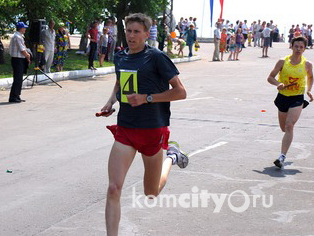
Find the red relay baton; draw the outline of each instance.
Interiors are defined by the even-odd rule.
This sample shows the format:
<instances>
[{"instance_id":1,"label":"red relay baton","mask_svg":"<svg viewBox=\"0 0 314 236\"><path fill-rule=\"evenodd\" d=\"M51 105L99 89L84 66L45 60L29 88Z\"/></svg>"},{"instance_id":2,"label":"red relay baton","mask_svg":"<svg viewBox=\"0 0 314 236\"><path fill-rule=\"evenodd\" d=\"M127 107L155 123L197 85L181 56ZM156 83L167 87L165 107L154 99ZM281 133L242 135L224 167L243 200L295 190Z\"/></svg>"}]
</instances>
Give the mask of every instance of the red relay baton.
<instances>
[{"instance_id":1,"label":"red relay baton","mask_svg":"<svg viewBox=\"0 0 314 236\"><path fill-rule=\"evenodd\" d=\"M115 109L114 108L109 111L107 112L97 112L95 115L96 117L105 116L114 112L115 112Z\"/></svg>"}]
</instances>

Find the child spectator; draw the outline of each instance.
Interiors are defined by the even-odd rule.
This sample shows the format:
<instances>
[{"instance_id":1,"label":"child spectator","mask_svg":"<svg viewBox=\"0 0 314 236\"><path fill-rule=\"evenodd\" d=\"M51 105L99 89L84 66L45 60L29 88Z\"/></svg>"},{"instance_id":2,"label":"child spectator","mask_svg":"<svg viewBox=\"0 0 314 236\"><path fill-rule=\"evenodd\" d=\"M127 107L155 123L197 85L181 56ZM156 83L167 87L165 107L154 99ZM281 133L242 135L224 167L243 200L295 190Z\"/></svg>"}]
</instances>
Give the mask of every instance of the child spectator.
<instances>
[{"instance_id":1,"label":"child spectator","mask_svg":"<svg viewBox=\"0 0 314 236\"><path fill-rule=\"evenodd\" d=\"M173 45L171 36L170 33L167 37L167 55L173 55L172 50Z\"/></svg>"},{"instance_id":2,"label":"child spectator","mask_svg":"<svg viewBox=\"0 0 314 236\"><path fill-rule=\"evenodd\" d=\"M43 71L44 69L45 62L45 58L44 53L45 49L43 44L38 44L37 47L38 64L38 67L41 68L39 69Z\"/></svg>"},{"instance_id":3,"label":"child spectator","mask_svg":"<svg viewBox=\"0 0 314 236\"><path fill-rule=\"evenodd\" d=\"M252 39L253 35L252 37L252 33L251 30L248 34L248 46L250 46L251 48L252 44L251 46Z\"/></svg>"},{"instance_id":4,"label":"child spectator","mask_svg":"<svg viewBox=\"0 0 314 236\"><path fill-rule=\"evenodd\" d=\"M180 38L178 39L177 40L177 45L175 46L175 50L178 46L179 47L178 50L178 57L180 57L180 53L181 54L183 58L183 50L186 45L186 41L185 43L184 39Z\"/></svg>"},{"instance_id":5,"label":"child spectator","mask_svg":"<svg viewBox=\"0 0 314 236\"><path fill-rule=\"evenodd\" d=\"M229 49L230 55L229 53L228 61L233 60L235 60L235 52L236 48L235 37L232 33L229 44Z\"/></svg>"},{"instance_id":6,"label":"child spectator","mask_svg":"<svg viewBox=\"0 0 314 236\"><path fill-rule=\"evenodd\" d=\"M101 66L102 68L105 57L108 52L108 34L109 30L107 27L103 28L103 33L100 38L99 41L99 48L98 52L99 56L99 60L100 68Z\"/></svg>"}]
</instances>

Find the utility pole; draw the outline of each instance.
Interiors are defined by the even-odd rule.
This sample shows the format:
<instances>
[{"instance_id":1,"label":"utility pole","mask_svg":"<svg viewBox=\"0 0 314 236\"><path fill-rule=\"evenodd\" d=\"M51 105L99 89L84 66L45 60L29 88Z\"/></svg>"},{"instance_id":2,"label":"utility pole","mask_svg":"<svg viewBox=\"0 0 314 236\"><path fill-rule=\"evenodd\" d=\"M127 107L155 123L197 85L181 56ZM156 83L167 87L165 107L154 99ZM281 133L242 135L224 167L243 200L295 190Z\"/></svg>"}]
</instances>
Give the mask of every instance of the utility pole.
<instances>
[{"instance_id":1,"label":"utility pole","mask_svg":"<svg viewBox=\"0 0 314 236\"><path fill-rule=\"evenodd\" d=\"M164 0L164 4L163 17L164 20L166 25L167 25L169 31L171 32L175 30L175 25L173 21L174 20L173 17L173 0ZM169 6L170 8L167 7Z\"/></svg>"}]
</instances>

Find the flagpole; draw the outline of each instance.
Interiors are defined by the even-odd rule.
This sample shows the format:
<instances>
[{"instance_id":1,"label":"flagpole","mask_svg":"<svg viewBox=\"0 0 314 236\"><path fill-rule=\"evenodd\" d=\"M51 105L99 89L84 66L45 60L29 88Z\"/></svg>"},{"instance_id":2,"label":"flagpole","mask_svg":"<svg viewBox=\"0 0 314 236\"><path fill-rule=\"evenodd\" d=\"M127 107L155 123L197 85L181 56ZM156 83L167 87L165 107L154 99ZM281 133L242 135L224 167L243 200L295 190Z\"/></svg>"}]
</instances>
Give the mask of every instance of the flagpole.
<instances>
[{"instance_id":1,"label":"flagpole","mask_svg":"<svg viewBox=\"0 0 314 236\"><path fill-rule=\"evenodd\" d=\"M201 37L202 39L203 27L204 23L204 19L205 5L205 0L203 2L203 8L202 21L201 33Z\"/></svg>"}]
</instances>

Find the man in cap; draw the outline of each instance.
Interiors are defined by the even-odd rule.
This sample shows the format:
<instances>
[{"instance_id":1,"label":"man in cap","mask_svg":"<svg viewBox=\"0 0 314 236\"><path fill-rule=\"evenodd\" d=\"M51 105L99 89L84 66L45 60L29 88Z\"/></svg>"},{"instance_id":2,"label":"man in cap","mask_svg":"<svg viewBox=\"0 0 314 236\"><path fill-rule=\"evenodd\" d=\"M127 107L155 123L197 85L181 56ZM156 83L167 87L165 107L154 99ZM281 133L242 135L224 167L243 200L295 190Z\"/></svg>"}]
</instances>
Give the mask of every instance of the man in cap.
<instances>
[{"instance_id":1,"label":"man in cap","mask_svg":"<svg viewBox=\"0 0 314 236\"><path fill-rule=\"evenodd\" d=\"M10 42L9 49L9 53L11 57L11 63L13 70L13 83L11 89L9 100L9 102L14 103L26 102L23 100L20 97L22 87L23 79L23 73L26 73L28 65L30 62L30 55L27 51L24 40L24 36L25 32L28 27L24 22L19 22L15 25L17 30L14 34Z\"/></svg>"}]
</instances>

